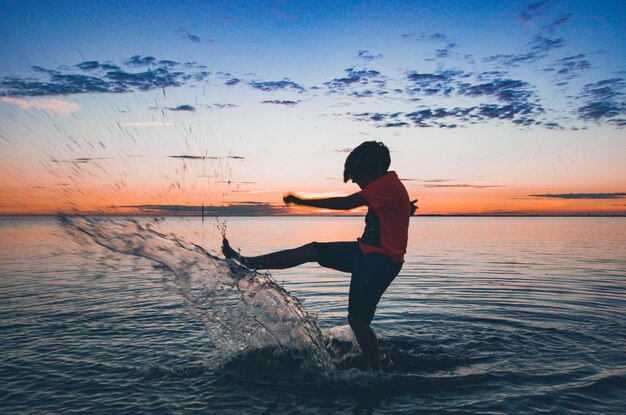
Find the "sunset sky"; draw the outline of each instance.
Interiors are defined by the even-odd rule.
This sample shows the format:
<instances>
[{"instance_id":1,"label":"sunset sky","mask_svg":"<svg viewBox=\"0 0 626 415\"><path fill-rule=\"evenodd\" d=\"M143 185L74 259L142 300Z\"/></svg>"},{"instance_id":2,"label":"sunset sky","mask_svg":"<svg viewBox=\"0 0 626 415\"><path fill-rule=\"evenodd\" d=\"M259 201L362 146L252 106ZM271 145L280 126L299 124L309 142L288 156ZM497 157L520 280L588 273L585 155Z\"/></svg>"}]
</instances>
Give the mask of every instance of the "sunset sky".
<instances>
[{"instance_id":1,"label":"sunset sky","mask_svg":"<svg viewBox=\"0 0 626 415\"><path fill-rule=\"evenodd\" d=\"M343 163L349 151L364 140L382 140L391 150L392 164L424 214L626 214L626 3L622 1L343 1L248 1L78 2L0 0L0 214L86 213L191 214L203 204L213 214L249 214L324 213L312 209L294 211L282 205L281 195L288 190L307 196L343 195L358 191L357 185L342 182Z\"/></svg>"}]
</instances>

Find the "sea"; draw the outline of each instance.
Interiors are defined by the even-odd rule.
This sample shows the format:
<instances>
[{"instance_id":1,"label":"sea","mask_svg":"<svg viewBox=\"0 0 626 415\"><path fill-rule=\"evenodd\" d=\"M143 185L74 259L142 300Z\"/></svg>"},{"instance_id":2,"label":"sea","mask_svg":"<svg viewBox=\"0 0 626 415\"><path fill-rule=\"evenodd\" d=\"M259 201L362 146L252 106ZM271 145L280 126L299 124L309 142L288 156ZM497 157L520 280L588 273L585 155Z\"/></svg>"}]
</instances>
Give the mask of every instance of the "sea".
<instances>
[{"instance_id":1,"label":"sea","mask_svg":"<svg viewBox=\"0 0 626 415\"><path fill-rule=\"evenodd\" d=\"M122 218L59 216L55 217L0 217L0 412L4 414L126 413L279 414L619 414L626 410L626 217L412 217L405 265L380 302L372 326L380 340L383 372L372 372L362 358L346 321L350 276L312 263L282 271L254 272L219 254L223 234L244 255L257 255L319 241L354 240L363 230L363 217L336 217Z\"/></svg>"}]
</instances>

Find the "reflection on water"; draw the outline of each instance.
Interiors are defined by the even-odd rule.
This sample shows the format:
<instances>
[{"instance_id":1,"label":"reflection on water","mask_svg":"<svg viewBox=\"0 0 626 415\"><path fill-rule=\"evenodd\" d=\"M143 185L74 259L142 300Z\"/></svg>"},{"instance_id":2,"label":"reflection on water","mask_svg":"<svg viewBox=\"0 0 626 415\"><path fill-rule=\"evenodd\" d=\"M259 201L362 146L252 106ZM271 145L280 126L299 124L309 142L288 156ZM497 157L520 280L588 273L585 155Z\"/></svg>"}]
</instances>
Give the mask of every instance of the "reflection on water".
<instances>
[{"instance_id":1,"label":"reflection on water","mask_svg":"<svg viewBox=\"0 0 626 415\"><path fill-rule=\"evenodd\" d=\"M345 322L349 276L311 264L273 274L273 279L301 300L308 311L317 316L328 350L342 375L331 380L312 383L294 376L294 362L265 348L248 350L217 371L210 360L216 349L202 319L190 312L166 269L147 259L115 254L87 240L73 240L50 218L0 219L0 355L4 356L0 371L0 405L8 412L115 411L245 413L398 413L466 411L471 412L571 412L618 413L623 406L623 385L626 378L626 356L623 351L626 326L626 220L622 218L418 218L412 219L409 250L404 268L381 301L373 325L380 337L388 373L378 378L365 373ZM352 240L362 232L363 218L229 218L224 225L231 241L248 255L301 245L310 241ZM221 235L215 220L169 218L152 226L158 231L217 253Z\"/></svg>"}]
</instances>

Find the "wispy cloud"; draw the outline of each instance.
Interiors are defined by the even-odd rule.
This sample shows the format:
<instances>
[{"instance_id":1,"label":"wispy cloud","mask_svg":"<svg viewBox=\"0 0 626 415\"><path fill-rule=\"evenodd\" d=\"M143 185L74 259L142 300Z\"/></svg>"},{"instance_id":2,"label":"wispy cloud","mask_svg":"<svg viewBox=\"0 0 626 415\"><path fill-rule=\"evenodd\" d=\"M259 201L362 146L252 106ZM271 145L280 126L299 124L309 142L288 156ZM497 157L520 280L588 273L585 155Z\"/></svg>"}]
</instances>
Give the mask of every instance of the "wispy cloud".
<instances>
[{"instance_id":1,"label":"wispy cloud","mask_svg":"<svg viewBox=\"0 0 626 415\"><path fill-rule=\"evenodd\" d=\"M484 185L462 184L446 184L432 183L428 183L423 185L424 187L431 188L471 188L476 189L495 188L502 187L504 186L498 185Z\"/></svg>"},{"instance_id":2,"label":"wispy cloud","mask_svg":"<svg viewBox=\"0 0 626 415\"><path fill-rule=\"evenodd\" d=\"M223 109L237 108L238 106L237 104L229 103L215 103L207 105L208 108Z\"/></svg>"},{"instance_id":3,"label":"wispy cloud","mask_svg":"<svg viewBox=\"0 0 626 415\"><path fill-rule=\"evenodd\" d=\"M518 17L522 20L528 22L544 14L547 3L548 5L548 0L542 0L544 1L535 2L531 3L526 6L519 12Z\"/></svg>"},{"instance_id":4,"label":"wispy cloud","mask_svg":"<svg viewBox=\"0 0 626 415\"><path fill-rule=\"evenodd\" d=\"M400 35L402 39L411 40L415 40L419 42L444 42L448 41L448 37L444 34L437 32L432 33L428 33L412 34L409 33Z\"/></svg>"},{"instance_id":5,"label":"wispy cloud","mask_svg":"<svg viewBox=\"0 0 626 415\"><path fill-rule=\"evenodd\" d=\"M541 27L541 29L548 32L552 32L555 29L568 23L573 15L574 14L568 13L557 18L551 22Z\"/></svg>"},{"instance_id":6,"label":"wispy cloud","mask_svg":"<svg viewBox=\"0 0 626 415\"><path fill-rule=\"evenodd\" d=\"M367 50L359 50L358 53L357 57L362 60L368 62L369 62L380 59L384 56L381 54L373 54L369 51Z\"/></svg>"},{"instance_id":7,"label":"wispy cloud","mask_svg":"<svg viewBox=\"0 0 626 415\"><path fill-rule=\"evenodd\" d=\"M617 192L613 193L579 193L557 194L533 194L528 196L542 198L570 199L592 199L596 200L615 199L626 198L626 192Z\"/></svg>"},{"instance_id":8,"label":"wispy cloud","mask_svg":"<svg viewBox=\"0 0 626 415\"><path fill-rule=\"evenodd\" d=\"M125 93L181 86L206 79L209 75L204 66L190 62L182 64L168 60L158 60L151 56L145 56L135 55L124 62L125 70L120 66L109 63L101 63L97 61L86 61L69 68L63 67L56 69L50 69L37 66L31 67L36 77L29 77L7 76L0 78L0 96L9 97L20 97L53 96L92 93Z\"/></svg>"},{"instance_id":9,"label":"wispy cloud","mask_svg":"<svg viewBox=\"0 0 626 415\"><path fill-rule=\"evenodd\" d=\"M367 85L376 80L380 80L381 76L380 71L363 69L361 71L354 68L349 68L345 70L347 76L339 78L336 78L323 84L332 92L337 92L344 91L347 87L362 86ZM380 81L377 85L381 85Z\"/></svg>"},{"instance_id":10,"label":"wispy cloud","mask_svg":"<svg viewBox=\"0 0 626 415\"><path fill-rule=\"evenodd\" d=\"M249 85L254 88L266 92L274 92L284 90L290 91L294 91L300 93L304 92L306 90L303 86L292 81L288 78L284 78L283 80L279 81L253 81L249 82Z\"/></svg>"},{"instance_id":11,"label":"wispy cloud","mask_svg":"<svg viewBox=\"0 0 626 415\"><path fill-rule=\"evenodd\" d=\"M551 51L566 46L565 38L556 36L556 29L566 24L573 15L570 14L559 16L559 17L537 28L527 45L528 49L519 53L501 54L489 56L482 58L483 63L499 64L504 66L513 68L525 64L532 64L548 56ZM527 5L519 12L518 17L524 22L529 23L544 19L548 11L549 2L547 0L532 3Z\"/></svg>"},{"instance_id":12,"label":"wispy cloud","mask_svg":"<svg viewBox=\"0 0 626 415\"><path fill-rule=\"evenodd\" d=\"M80 157L82 158L64 159L51 159L50 161L54 163L62 163L81 164L85 164L102 160L109 160L112 158L106 157Z\"/></svg>"},{"instance_id":13,"label":"wispy cloud","mask_svg":"<svg viewBox=\"0 0 626 415\"><path fill-rule=\"evenodd\" d=\"M302 101L284 100L266 100L261 102L264 104L268 104L284 106L289 106L291 107L296 105L300 103Z\"/></svg>"},{"instance_id":14,"label":"wispy cloud","mask_svg":"<svg viewBox=\"0 0 626 415\"><path fill-rule=\"evenodd\" d=\"M189 32L187 29L180 27L177 32L179 33L182 39L190 41L194 43L201 43L202 39L198 36ZM211 39L207 41L211 42Z\"/></svg>"},{"instance_id":15,"label":"wispy cloud","mask_svg":"<svg viewBox=\"0 0 626 415\"><path fill-rule=\"evenodd\" d=\"M521 80L505 78L506 72L500 71L490 71L474 74L455 69L428 73L408 70L405 74L406 87L393 89L394 97L405 97L407 104L412 105L414 109L409 111L347 113L356 120L374 122L378 127L393 128L414 126L423 127L455 128L462 126L495 120L507 121L521 127L527 127L533 125L541 125L547 128L561 128L557 122L545 119L545 112L533 87L528 83ZM476 101L474 105L463 107L444 107L446 99L470 97ZM428 97L439 97L437 106L428 105ZM416 109L415 102L421 102Z\"/></svg>"},{"instance_id":16,"label":"wispy cloud","mask_svg":"<svg viewBox=\"0 0 626 415\"><path fill-rule=\"evenodd\" d=\"M192 112L196 110L197 109L193 106L185 104L186 105L181 105L174 107L168 107L167 109L171 111L183 111Z\"/></svg>"},{"instance_id":17,"label":"wispy cloud","mask_svg":"<svg viewBox=\"0 0 626 415\"><path fill-rule=\"evenodd\" d=\"M526 102L532 95L529 84L520 80L502 79L497 79L491 82L473 85L469 84L462 85L459 90L459 94L474 97L479 97L488 96L493 97L502 102Z\"/></svg>"},{"instance_id":18,"label":"wispy cloud","mask_svg":"<svg viewBox=\"0 0 626 415\"><path fill-rule=\"evenodd\" d=\"M192 34L187 34L184 38L191 41L195 43L200 43L201 41L200 37L197 36Z\"/></svg>"},{"instance_id":19,"label":"wispy cloud","mask_svg":"<svg viewBox=\"0 0 626 415\"><path fill-rule=\"evenodd\" d=\"M439 58L447 58L456 56L455 52L453 50L458 46L457 43L449 43L443 48L437 49L436 52L436 57Z\"/></svg>"},{"instance_id":20,"label":"wispy cloud","mask_svg":"<svg viewBox=\"0 0 626 415\"><path fill-rule=\"evenodd\" d=\"M124 62L125 65L139 67L152 66L156 65L157 61L155 57L149 56L145 56L143 57L139 55L136 55L131 57L131 58Z\"/></svg>"},{"instance_id":21,"label":"wispy cloud","mask_svg":"<svg viewBox=\"0 0 626 415\"><path fill-rule=\"evenodd\" d=\"M1 97L0 101L6 103L14 104L25 110L32 109L38 109L43 110L57 114L66 115L77 111L81 108L77 103L55 99L50 99L28 100L21 98L5 97Z\"/></svg>"},{"instance_id":22,"label":"wispy cloud","mask_svg":"<svg viewBox=\"0 0 626 415\"><path fill-rule=\"evenodd\" d=\"M170 155L169 158L181 159L186 160L214 160L235 159L242 160L246 157L234 155L224 156L216 156L194 155Z\"/></svg>"},{"instance_id":23,"label":"wispy cloud","mask_svg":"<svg viewBox=\"0 0 626 415\"><path fill-rule=\"evenodd\" d=\"M426 73L414 71L408 71L405 78L409 81L410 85L405 91L411 95L425 95L429 96L436 95L450 96L455 90L463 79L468 77L468 74L460 70L445 70L432 73Z\"/></svg>"},{"instance_id":24,"label":"wispy cloud","mask_svg":"<svg viewBox=\"0 0 626 415\"><path fill-rule=\"evenodd\" d=\"M550 51L563 47L567 44L564 38L552 38L540 33L540 34L535 35L528 45L530 50L526 52L514 54L504 54L494 55L482 58L482 62L487 63L498 63L506 67L517 67L523 64L534 63L546 57Z\"/></svg>"},{"instance_id":25,"label":"wispy cloud","mask_svg":"<svg viewBox=\"0 0 626 415\"><path fill-rule=\"evenodd\" d=\"M584 71L592 68L592 66L590 61L586 58L586 54L579 54L556 60L550 65L543 69L544 72L554 74L554 78L556 86L564 86L570 81L578 77Z\"/></svg>"},{"instance_id":26,"label":"wispy cloud","mask_svg":"<svg viewBox=\"0 0 626 415\"><path fill-rule=\"evenodd\" d=\"M578 108L578 115L581 120L599 122L603 120L608 120L619 127L624 127L625 119L616 117L626 117L626 82L621 78L612 78L585 85L582 92L577 98L586 103Z\"/></svg>"},{"instance_id":27,"label":"wispy cloud","mask_svg":"<svg viewBox=\"0 0 626 415\"><path fill-rule=\"evenodd\" d=\"M230 78L224 83L228 86L234 86L239 84L243 81L241 79L237 78Z\"/></svg>"}]
</instances>

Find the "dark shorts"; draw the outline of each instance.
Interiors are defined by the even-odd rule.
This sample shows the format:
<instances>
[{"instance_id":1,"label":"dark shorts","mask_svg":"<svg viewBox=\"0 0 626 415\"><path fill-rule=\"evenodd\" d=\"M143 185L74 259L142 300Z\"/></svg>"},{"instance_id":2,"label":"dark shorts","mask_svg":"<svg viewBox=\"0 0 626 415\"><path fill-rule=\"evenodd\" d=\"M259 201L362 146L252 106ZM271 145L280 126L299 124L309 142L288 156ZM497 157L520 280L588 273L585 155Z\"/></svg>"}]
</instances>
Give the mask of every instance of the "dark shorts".
<instances>
[{"instance_id":1,"label":"dark shorts","mask_svg":"<svg viewBox=\"0 0 626 415\"><path fill-rule=\"evenodd\" d=\"M362 253L357 242L340 242L320 243L314 242L318 255L318 263L325 267L352 274L350 286L348 311L349 315L369 324L373 317L378 303L383 293L398 274L403 264L395 261L386 255L377 253L366 255Z\"/></svg>"}]
</instances>

